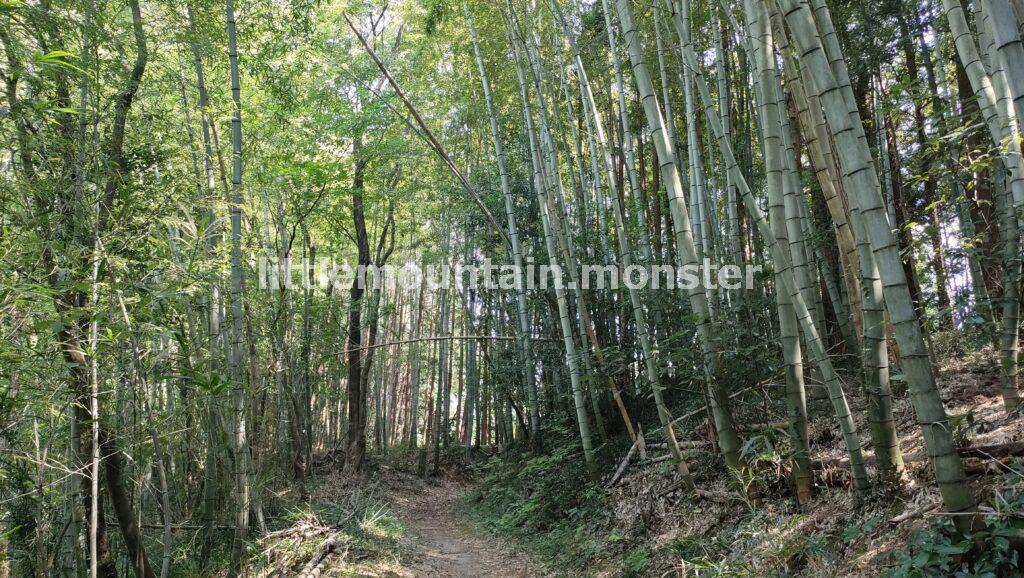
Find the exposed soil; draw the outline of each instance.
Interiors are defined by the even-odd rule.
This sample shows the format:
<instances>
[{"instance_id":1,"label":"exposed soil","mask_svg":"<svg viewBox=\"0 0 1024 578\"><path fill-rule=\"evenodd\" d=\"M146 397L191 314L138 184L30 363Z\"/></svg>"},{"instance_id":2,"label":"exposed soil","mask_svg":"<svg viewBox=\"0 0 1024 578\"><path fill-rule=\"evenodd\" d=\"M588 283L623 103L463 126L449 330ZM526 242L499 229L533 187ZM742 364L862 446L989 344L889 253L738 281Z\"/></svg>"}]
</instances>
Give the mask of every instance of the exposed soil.
<instances>
[{"instance_id":1,"label":"exposed soil","mask_svg":"<svg viewBox=\"0 0 1024 578\"><path fill-rule=\"evenodd\" d=\"M408 538L415 553L408 565L398 575L421 577L527 577L545 574L523 552L514 550L500 539L473 528L456 509L456 501L465 488L455 482L445 481L424 482L409 478L393 485L390 497L394 512L408 531Z\"/></svg>"},{"instance_id":2,"label":"exposed soil","mask_svg":"<svg viewBox=\"0 0 1024 578\"><path fill-rule=\"evenodd\" d=\"M425 480L382 464L371 476L353 478L327 463L327 469L311 490L307 510L287 527L269 533L259 539L260 554L253 557L244 574L256 578L281 578L288 576L403 578L445 578L480 577L525 578L554 575L540 564L502 539L475 527L459 510L459 498L470 486L444 477Z\"/></svg>"}]
</instances>

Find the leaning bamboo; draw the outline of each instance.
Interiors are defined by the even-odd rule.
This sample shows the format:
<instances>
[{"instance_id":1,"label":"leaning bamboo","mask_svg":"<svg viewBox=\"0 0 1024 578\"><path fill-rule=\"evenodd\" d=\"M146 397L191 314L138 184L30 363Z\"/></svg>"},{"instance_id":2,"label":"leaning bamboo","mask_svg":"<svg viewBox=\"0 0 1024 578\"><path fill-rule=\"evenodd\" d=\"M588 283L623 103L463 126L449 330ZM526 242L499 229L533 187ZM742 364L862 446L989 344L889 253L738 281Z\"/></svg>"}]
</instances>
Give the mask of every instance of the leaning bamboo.
<instances>
[{"instance_id":1,"label":"leaning bamboo","mask_svg":"<svg viewBox=\"0 0 1024 578\"><path fill-rule=\"evenodd\" d=\"M683 0L681 13L671 4L670 9L679 37L685 65L691 68L697 81L697 87L706 115L718 142L720 152L724 157L728 169L732 173L748 214L768 244L775 266L782 274L783 283L779 290L789 291L798 321L802 329L811 355L821 371L842 432L846 449L850 455L853 477L858 490L866 490L869 484L856 427L852 417L842 384L827 354L818 329L814 324L807 306L791 275L791 260L786 249L773 241L774 236L736 161L732 146L722 128L720 117L715 110L706 81L698 65L689 34L689 1Z\"/></svg>"},{"instance_id":2,"label":"leaning bamboo","mask_svg":"<svg viewBox=\"0 0 1024 578\"><path fill-rule=\"evenodd\" d=\"M947 415L936 387L930 358L912 301L896 243L881 196L880 186L861 125L850 118L857 113L856 101L848 96L852 93L841 52L836 50L834 58L827 58L818 26L826 27L825 41L839 46L825 8L819 11L818 21L804 0L780 0L780 4L806 69L821 99L842 168L848 176L850 198L858 205L883 282L885 302L894 331L918 420L922 427L939 488L948 509L957 512L974 510L975 502L965 483L962 464L956 452ZM971 519L963 519L958 526L966 530L971 524ZM841 81L832 68L837 67Z\"/></svg>"}]
</instances>

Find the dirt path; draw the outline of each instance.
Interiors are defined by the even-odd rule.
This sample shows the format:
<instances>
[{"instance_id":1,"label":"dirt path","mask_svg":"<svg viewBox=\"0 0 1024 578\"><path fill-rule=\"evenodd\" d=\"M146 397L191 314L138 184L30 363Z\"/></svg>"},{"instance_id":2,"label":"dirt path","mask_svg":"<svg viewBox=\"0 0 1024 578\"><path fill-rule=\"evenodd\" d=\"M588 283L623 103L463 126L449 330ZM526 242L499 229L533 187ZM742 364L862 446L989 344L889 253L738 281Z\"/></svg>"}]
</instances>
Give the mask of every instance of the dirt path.
<instances>
[{"instance_id":1,"label":"dirt path","mask_svg":"<svg viewBox=\"0 0 1024 578\"><path fill-rule=\"evenodd\" d=\"M525 553L515 551L495 537L483 533L469 526L455 509L457 499L466 489L452 482L422 482L418 481L393 489L392 505L401 522L409 531L409 538L417 554L402 575L418 577L483 577L522 578L545 575L543 572L531 571L531 565Z\"/></svg>"}]
</instances>

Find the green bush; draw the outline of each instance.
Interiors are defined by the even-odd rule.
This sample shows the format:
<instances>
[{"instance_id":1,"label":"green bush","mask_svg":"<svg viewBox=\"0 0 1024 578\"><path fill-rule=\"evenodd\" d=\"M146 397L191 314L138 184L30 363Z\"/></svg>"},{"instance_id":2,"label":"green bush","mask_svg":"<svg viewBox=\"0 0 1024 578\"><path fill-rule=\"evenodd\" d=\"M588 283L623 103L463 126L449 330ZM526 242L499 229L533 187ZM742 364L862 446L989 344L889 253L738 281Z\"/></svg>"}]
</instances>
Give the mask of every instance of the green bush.
<instances>
[{"instance_id":1,"label":"green bush","mask_svg":"<svg viewBox=\"0 0 1024 578\"><path fill-rule=\"evenodd\" d=\"M580 483L588 478L578 442L556 430L546 437L547 455L532 457L512 455L493 458L480 467L482 480L466 498L470 514L488 530L510 537L546 559L579 568L585 567L599 557L608 554L610 520L606 496L600 487L592 483ZM632 557L630 564L639 564L639 558Z\"/></svg>"},{"instance_id":2,"label":"green bush","mask_svg":"<svg viewBox=\"0 0 1024 578\"><path fill-rule=\"evenodd\" d=\"M971 534L958 534L949 518L940 518L915 530L911 537L908 550L895 553L897 566L889 572L889 577L910 578L940 576L969 577L1021 576L1020 543L1022 525L1019 516L1024 507L1024 472L1018 471L1007 476L1003 489L996 492L987 509L991 515L986 517L987 528Z\"/></svg>"}]
</instances>

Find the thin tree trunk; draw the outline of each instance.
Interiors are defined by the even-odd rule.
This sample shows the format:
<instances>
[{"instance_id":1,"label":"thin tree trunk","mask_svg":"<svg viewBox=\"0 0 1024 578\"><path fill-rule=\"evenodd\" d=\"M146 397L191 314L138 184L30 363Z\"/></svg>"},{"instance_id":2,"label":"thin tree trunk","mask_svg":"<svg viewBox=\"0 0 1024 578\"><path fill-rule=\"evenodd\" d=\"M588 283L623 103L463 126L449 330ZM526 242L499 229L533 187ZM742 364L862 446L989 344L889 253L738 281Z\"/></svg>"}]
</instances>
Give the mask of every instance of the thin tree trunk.
<instances>
[{"instance_id":1,"label":"thin tree trunk","mask_svg":"<svg viewBox=\"0 0 1024 578\"><path fill-rule=\"evenodd\" d=\"M245 379L243 373L245 351L243 345L243 305L244 293L241 247L242 201L242 133L240 87L236 33L233 0L227 0L226 7L229 64L231 80L231 91L234 108L232 120L232 193L230 201L231 241L231 340L229 352L229 375L232 385L232 400L234 416L233 430L235 459L236 529L233 542L230 575L237 575L243 563L248 532L251 484L250 457L247 433L247 411Z\"/></svg>"},{"instance_id":2,"label":"thin tree trunk","mask_svg":"<svg viewBox=\"0 0 1024 578\"><path fill-rule=\"evenodd\" d=\"M410 343L410 379L409 412L409 441L412 449L416 450L418 443L419 408L420 398L420 364L422 355L417 341ZM421 280L418 292L416 311L412 321L412 339L418 339L420 335L420 329L423 318L426 278L425 274Z\"/></svg>"},{"instance_id":3,"label":"thin tree trunk","mask_svg":"<svg viewBox=\"0 0 1024 578\"><path fill-rule=\"evenodd\" d=\"M350 289L347 340L348 348L347 361L348 419L346 441L345 469L351 472L362 472L365 455L365 436L366 420L362 373L362 299L365 292L366 268L371 262L363 205L364 181L367 161L363 152L362 133L358 131L354 137L353 148L355 162L352 191L352 212L358 252L358 264L362 270L362 274L357 273Z\"/></svg>"}]
</instances>

